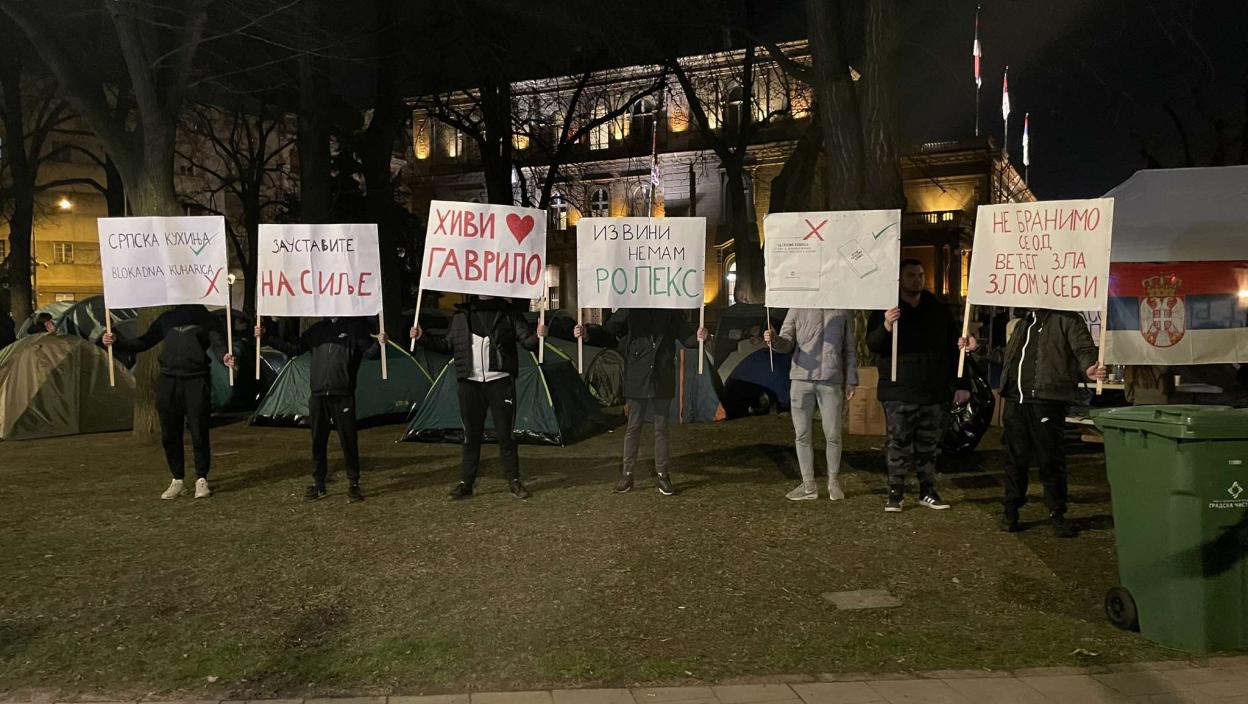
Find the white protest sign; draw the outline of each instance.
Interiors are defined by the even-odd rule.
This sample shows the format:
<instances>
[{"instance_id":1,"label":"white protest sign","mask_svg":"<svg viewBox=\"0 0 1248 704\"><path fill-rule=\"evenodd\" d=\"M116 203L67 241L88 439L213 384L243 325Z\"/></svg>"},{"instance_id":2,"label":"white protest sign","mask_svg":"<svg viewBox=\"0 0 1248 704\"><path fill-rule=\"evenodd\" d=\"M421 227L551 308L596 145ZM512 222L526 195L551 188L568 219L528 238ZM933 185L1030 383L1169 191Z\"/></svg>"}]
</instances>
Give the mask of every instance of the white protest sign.
<instances>
[{"instance_id":1,"label":"white protest sign","mask_svg":"<svg viewBox=\"0 0 1248 704\"><path fill-rule=\"evenodd\" d=\"M431 201L422 263L421 288L447 292L529 299L545 298L546 236L546 214L543 210L508 206L442 201Z\"/></svg>"},{"instance_id":2,"label":"white protest sign","mask_svg":"<svg viewBox=\"0 0 1248 704\"><path fill-rule=\"evenodd\" d=\"M698 217L659 218L634 217L630 218L581 218L577 224L578 306L582 308L644 308L693 309L702 306L704 294L706 219Z\"/></svg>"},{"instance_id":3,"label":"white protest sign","mask_svg":"<svg viewBox=\"0 0 1248 704\"><path fill-rule=\"evenodd\" d=\"M223 307L228 305L227 262L224 219L218 216L201 217L148 217L102 218L98 220L100 255L105 301L108 308L134 308L197 303Z\"/></svg>"},{"instance_id":4,"label":"white protest sign","mask_svg":"<svg viewBox=\"0 0 1248 704\"><path fill-rule=\"evenodd\" d=\"M900 252L900 210L861 210L857 211L779 213L770 214L764 219L765 251L766 300L769 307L785 308L888 309L897 305Z\"/></svg>"},{"instance_id":5,"label":"white protest sign","mask_svg":"<svg viewBox=\"0 0 1248 704\"><path fill-rule=\"evenodd\" d=\"M1108 297L1110 252L1114 203L1113 198L979 205L969 280L968 303L979 305L1049 309L1080 312L1104 310Z\"/></svg>"},{"instance_id":6,"label":"white protest sign","mask_svg":"<svg viewBox=\"0 0 1248 704\"><path fill-rule=\"evenodd\" d=\"M376 224L261 224L259 228L259 251L257 271L257 310L260 315L281 317L364 316L379 315L382 310L382 287L377 228Z\"/></svg>"}]
</instances>

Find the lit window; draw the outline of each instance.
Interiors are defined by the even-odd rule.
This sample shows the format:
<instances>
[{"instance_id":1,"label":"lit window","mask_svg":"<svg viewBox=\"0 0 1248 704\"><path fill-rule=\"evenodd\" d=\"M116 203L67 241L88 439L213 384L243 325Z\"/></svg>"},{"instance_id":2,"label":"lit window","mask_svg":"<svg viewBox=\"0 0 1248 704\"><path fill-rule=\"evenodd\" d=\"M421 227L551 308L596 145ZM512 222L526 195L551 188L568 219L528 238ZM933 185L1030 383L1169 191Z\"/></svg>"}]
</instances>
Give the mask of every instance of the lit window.
<instances>
[{"instance_id":1,"label":"lit window","mask_svg":"<svg viewBox=\"0 0 1248 704\"><path fill-rule=\"evenodd\" d=\"M568 204L565 198L562 194L557 193L552 196L550 203L550 210L551 224L554 229L562 231L568 229L568 215L569 209Z\"/></svg>"},{"instance_id":2,"label":"lit window","mask_svg":"<svg viewBox=\"0 0 1248 704\"><path fill-rule=\"evenodd\" d=\"M941 222L952 222L954 219L954 211L946 211L941 214Z\"/></svg>"},{"instance_id":3,"label":"lit window","mask_svg":"<svg viewBox=\"0 0 1248 704\"><path fill-rule=\"evenodd\" d=\"M55 293L55 302L74 302L76 299L75 294L71 293Z\"/></svg>"},{"instance_id":4,"label":"lit window","mask_svg":"<svg viewBox=\"0 0 1248 704\"><path fill-rule=\"evenodd\" d=\"M610 145L610 140L611 126L609 122L604 122L592 128L590 135L590 150L602 150L607 149ZM597 121L605 118L607 111L604 105L599 104L594 108L593 115L593 120Z\"/></svg>"},{"instance_id":5,"label":"lit window","mask_svg":"<svg viewBox=\"0 0 1248 704\"><path fill-rule=\"evenodd\" d=\"M652 139L654 130L654 122L656 111L656 103L652 98L646 97L634 104L632 114L631 133L637 135L636 139L643 139L648 145Z\"/></svg>"},{"instance_id":6,"label":"lit window","mask_svg":"<svg viewBox=\"0 0 1248 704\"><path fill-rule=\"evenodd\" d=\"M737 266L734 258L727 268L726 279L726 288L729 305L735 305L735 286L737 278Z\"/></svg>"},{"instance_id":7,"label":"lit window","mask_svg":"<svg viewBox=\"0 0 1248 704\"><path fill-rule=\"evenodd\" d=\"M0 239L0 263L7 257L8 253L8 243L7 239Z\"/></svg>"},{"instance_id":8,"label":"lit window","mask_svg":"<svg viewBox=\"0 0 1248 704\"><path fill-rule=\"evenodd\" d=\"M590 209L591 217L605 217L609 216L610 206L610 198L608 188L597 188L592 192L590 200Z\"/></svg>"},{"instance_id":9,"label":"lit window","mask_svg":"<svg viewBox=\"0 0 1248 704\"><path fill-rule=\"evenodd\" d=\"M723 123L726 134L735 135L740 128L743 119L745 106L744 101L744 89L739 85L733 85L728 92Z\"/></svg>"},{"instance_id":10,"label":"lit window","mask_svg":"<svg viewBox=\"0 0 1248 704\"><path fill-rule=\"evenodd\" d=\"M54 264L70 264L74 263L74 247L73 243L65 242L58 242L53 243L54 253Z\"/></svg>"}]
</instances>

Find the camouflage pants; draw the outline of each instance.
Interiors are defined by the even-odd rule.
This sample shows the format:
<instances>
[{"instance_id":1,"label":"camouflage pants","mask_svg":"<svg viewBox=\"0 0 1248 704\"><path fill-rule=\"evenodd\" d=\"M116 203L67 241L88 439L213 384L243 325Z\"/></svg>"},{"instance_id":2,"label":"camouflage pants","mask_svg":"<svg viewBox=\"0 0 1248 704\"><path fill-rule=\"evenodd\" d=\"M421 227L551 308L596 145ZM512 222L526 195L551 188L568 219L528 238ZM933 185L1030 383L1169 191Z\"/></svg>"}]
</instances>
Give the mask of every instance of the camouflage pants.
<instances>
[{"instance_id":1,"label":"camouflage pants","mask_svg":"<svg viewBox=\"0 0 1248 704\"><path fill-rule=\"evenodd\" d=\"M883 403L888 437L886 449L889 487L904 487L908 473L913 469L921 486L934 484L935 480L937 452L948 409L947 404L931 404L923 405L891 401Z\"/></svg>"}]
</instances>

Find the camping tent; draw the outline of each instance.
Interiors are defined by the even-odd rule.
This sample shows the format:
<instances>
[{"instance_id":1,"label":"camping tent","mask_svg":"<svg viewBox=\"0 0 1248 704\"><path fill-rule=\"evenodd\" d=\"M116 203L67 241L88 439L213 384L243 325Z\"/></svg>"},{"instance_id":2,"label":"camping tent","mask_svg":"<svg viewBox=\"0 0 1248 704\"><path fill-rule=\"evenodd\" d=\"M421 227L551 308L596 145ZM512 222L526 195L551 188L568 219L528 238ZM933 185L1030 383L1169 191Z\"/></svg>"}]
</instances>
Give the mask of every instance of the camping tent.
<instances>
[{"instance_id":1,"label":"camping tent","mask_svg":"<svg viewBox=\"0 0 1248 704\"><path fill-rule=\"evenodd\" d=\"M517 391L514 433L519 442L559 445L567 445L592 433L602 422L599 410L585 383L576 372L574 359L570 359L553 347L547 347L544 365L538 366L535 355L527 352L521 353ZM403 441L448 442L461 443L464 437L460 416L454 365L446 365L436 380L424 403L413 411ZM486 441L494 441L492 420L486 417Z\"/></svg>"},{"instance_id":2,"label":"camping tent","mask_svg":"<svg viewBox=\"0 0 1248 704\"><path fill-rule=\"evenodd\" d=\"M228 412L254 410L276 381L281 371L288 362L286 355L270 347L261 347L261 378L256 380L254 370L254 337L239 338L235 336L235 356L238 361L233 387L229 383L229 371L215 356L211 356L210 374L212 387L212 412Z\"/></svg>"},{"instance_id":3,"label":"camping tent","mask_svg":"<svg viewBox=\"0 0 1248 704\"><path fill-rule=\"evenodd\" d=\"M1248 166L1141 170L1105 195L1115 199L1106 361L1113 364L1140 365L1176 365L1248 362L1248 310L1243 305L1248 287Z\"/></svg>"},{"instance_id":4,"label":"camping tent","mask_svg":"<svg viewBox=\"0 0 1248 704\"><path fill-rule=\"evenodd\" d=\"M26 337L0 351L0 440L32 439L95 432L131 429L134 381L129 372L119 363L115 363L116 387L109 387L107 354L101 349L75 336L43 333Z\"/></svg>"},{"instance_id":5,"label":"camping tent","mask_svg":"<svg viewBox=\"0 0 1248 704\"><path fill-rule=\"evenodd\" d=\"M593 396L601 406L617 406L624 404L623 387L624 358L614 347L602 347L585 344L583 348L583 370L581 375ZM561 355L575 363L578 351L576 342L554 337L546 337L547 346L560 350Z\"/></svg>"},{"instance_id":6,"label":"camping tent","mask_svg":"<svg viewBox=\"0 0 1248 704\"><path fill-rule=\"evenodd\" d=\"M46 313L50 315L55 323L66 310L73 306L73 302L69 301L58 301L42 307L36 310L27 318L18 324L16 330L16 337L20 339L33 334L43 334L44 330L40 329L33 333L29 330L40 314Z\"/></svg>"},{"instance_id":7,"label":"camping tent","mask_svg":"<svg viewBox=\"0 0 1248 704\"><path fill-rule=\"evenodd\" d=\"M388 380L381 379L381 360L365 360L360 367L356 392L358 421L370 420L374 424L400 421L425 398L431 387L433 377L448 361L447 357L419 348L414 355L392 342L388 346ZM261 401L251 421L255 425L282 426L307 426L308 404L310 393L310 353L305 353L287 363Z\"/></svg>"},{"instance_id":8,"label":"camping tent","mask_svg":"<svg viewBox=\"0 0 1248 704\"><path fill-rule=\"evenodd\" d=\"M721 401L722 388L709 356L705 360L703 374L698 372L698 356L696 348L687 348L677 342L677 383L678 395L672 407L670 421L681 423L711 422L723 420L727 417Z\"/></svg>"},{"instance_id":9,"label":"camping tent","mask_svg":"<svg viewBox=\"0 0 1248 704\"><path fill-rule=\"evenodd\" d=\"M97 295L75 302L71 306L55 317L58 332L78 336L93 343L98 341L107 329L104 322L105 304L103 295ZM114 334L120 337L136 337L141 334L137 312L131 308L121 308L108 311L110 315Z\"/></svg>"},{"instance_id":10,"label":"camping tent","mask_svg":"<svg viewBox=\"0 0 1248 704\"><path fill-rule=\"evenodd\" d=\"M790 377L791 355L772 351L756 337L740 340L736 349L727 355L718 370L723 386L723 396L724 404L730 418L766 414L776 409L788 408L790 404Z\"/></svg>"}]
</instances>

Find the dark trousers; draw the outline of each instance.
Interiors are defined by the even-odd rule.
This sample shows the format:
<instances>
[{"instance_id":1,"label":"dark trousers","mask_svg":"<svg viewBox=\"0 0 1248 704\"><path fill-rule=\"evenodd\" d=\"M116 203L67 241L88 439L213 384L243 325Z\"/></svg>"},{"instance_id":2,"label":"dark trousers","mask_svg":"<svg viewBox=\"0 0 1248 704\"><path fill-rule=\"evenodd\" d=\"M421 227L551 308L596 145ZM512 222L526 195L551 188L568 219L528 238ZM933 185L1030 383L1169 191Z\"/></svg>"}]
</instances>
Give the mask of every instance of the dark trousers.
<instances>
[{"instance_id":1,"label":"dark trousers","mask_svg":"<svg viewBox=\"0 0 1248 704\"><path fill-rule=\"evenodd\" d=\"M1007 510L1016 510L1025 504L1029 485L1029 466L1038 466L1040 479L1043 484L1045 504L1051 513L1064 515L1067 509L1067 470L1063 447L1067 404L1059 402L1021 403L1006 400L1003 419L1007 461L1005 468L1003 503Z\"/></svg>"},{"instance_id":2,"label":"dark trousers","mask_svg":"<svg viewBox=\"0 0 1248 704\"><path fill-rule=\"evenodd\" d=\"M912 468L916 474L921 488L933 487L935 481L937 453L945 421L950 412L947 404L916 404L893 401L883 402L886 418L887 439L886 454L889 487L893 489L904 488L907 476Z\"/></svg>"},{"instance_id":3,"label":"dark trousers","mask_svg":"<svg viewBox=\"0 0 1248 704\"><path fill-rule=\"evenodd\" d=\"M161 375L156 387L156 406L161 428L162 444L171 474L176 479L185 479L184 429L190 429L197 478L208 477L211 461L209 427L211 411L211 386L208 376L186 377L177 377Z\"/></svg>"},{"instance_id":4,"label":"dark trousers","mask_svg":"<svg viewBox=\"0 0 1248 704\"><path fill-rule=\"evenodd\" d=\"M327 476L327 455L328 443L331 427L336 427L342 449L348 477L351 484L358 484L360 476L357 423L355 409L355 399L353 395L312 395L309 400L309 413L312 432L313 478L316 486L324 488Z\"/></svg>"},{"instance_id":5,"label":"dark trousers","mask_svg":"<svg viewBox=\"0 0 1248 704\"><path fill-rule=\"evenodd\" d=\"M516 390L514 378L509 376L489 382L480 382L460 380L458 384L458 397L464 433L462 457L461 481L471 486L475 481L479 471L481 447L484 436L487 410L493 421L505 477L510 481L520 478L517 445L513 435Z\"/></svg>"},{"instance_id":6,"label":"dark trousers","mask_svg":"<svg viewBox=\"0 0 1248 704\"><path fill-rule=\"evenodd\" d=\"M653 423L655 436L655 470L657 474L666 476L668 472L669 451L668 447L669 431L669 416L672 399L627 399L628 413L624 444L622 471L628 474L633 474L639 450L642 427L647 422Z\"/></svg>"}]
</instances>

